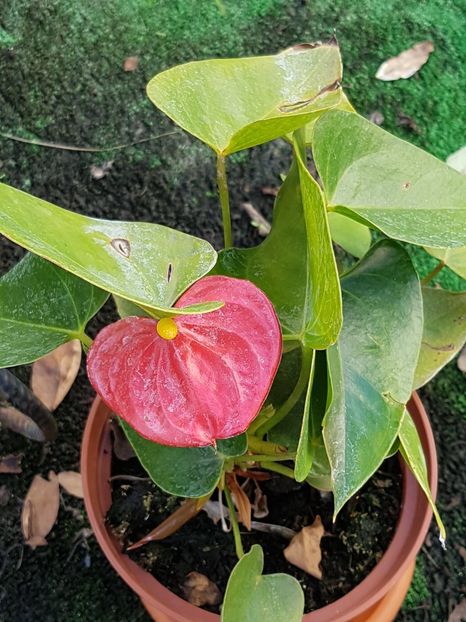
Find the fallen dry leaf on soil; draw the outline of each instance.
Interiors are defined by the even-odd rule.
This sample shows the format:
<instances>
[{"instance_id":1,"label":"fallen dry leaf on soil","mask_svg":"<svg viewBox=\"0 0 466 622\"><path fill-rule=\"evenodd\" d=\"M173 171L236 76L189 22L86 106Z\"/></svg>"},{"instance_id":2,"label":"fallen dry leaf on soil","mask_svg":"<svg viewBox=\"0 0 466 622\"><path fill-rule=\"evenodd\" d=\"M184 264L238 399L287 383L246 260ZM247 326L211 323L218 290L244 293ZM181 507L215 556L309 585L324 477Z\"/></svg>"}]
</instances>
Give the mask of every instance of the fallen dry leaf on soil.
<instances>
[{"instance_id":1,"label":"fallen dry leaf on soil","mask_svg":"<svg viewBox=\"0 0 466 622\"><path fill-rule=\"evenodd\" d=\"M31 388L34 394L51 410L55 410L67 394L74 382L79 370L81 359L81 345L79 340L76 339L63 344L47 355L35 362L32 367L31 384Z\"/></svg>"},{"instance_id":2,"label":"fallen dry leaf on soil","mask_svg":"<svg viewBox=\"0 0 466 622\"><path fill-rule=\"evenodd\" d=\"M463 622L466 618L466 598L456 606L451 613L448 619L448 622Z\"/></svg>"},{"instance_id":3,"label":"fallen dry leaf on soil","mask_svg":"<svg viewBox=\"0 0 466 622\"><path fill-rule=\"evenodd\" d=\"M0 507L7 505L11 495L6 485L2 485L1 487L0 485Z\"/></svg>"},{"instance_id":4,"label":"fallen dry leaf on soil","mask_svg":"<svg viewBox=\"0 0 466 622\"><path fill-rule=\"evenodd\" d=\"M22 471L21 467L21 463L22 455L17 455L11 454L4 457L0 458L0 474L20 474Z\"/></svg>"},{"instance_id":5,"label":"fallen dry leaf on soil","mask_svg":"<svg viewBox=\"0 0 466 622\"><path fill-rule=\"evenodd\" d=\"M186 599L192 604L198 607L208 605L212 606L217 605L222 601L222 596L220 591L216 584L209 580L205 575L193 571L188 574L183 585L183 591Z\"/></svg>"},{"instance_id":6,"label":"fallen dry leaf on soil","mask_svg":"<svg viewBox=\"0 0 466 622\"><path fill-rule=\"evenodd\" d=\"M57 475L52 471L50 471L48 481L39 475L35 475L24 501L21 517L22 532L26 543L33 549L47 544L46 537L55 523L58 514L59 506L59 485Z\"/></svg>"},{"instance_id":7,"label":"fallen dry leaf on soil","mask_svg":"<svg viewBox=\"0 0 466 622\"><path fill-rule=\"evenodd\" d=\"M106 176L112 168L114 161L113 160L105 162L100 166L96 165L91 165L90 170L91 175L93 179L99 180Z\"/></svg>"},{"instance_id":8,"label":"fallen dry leaf on soil","mask_svg":"<svg viewBox=\"0 0 466 622\"><path fill-rule=\"evenodd\" d=\"M457 365L460 371L461 371L466 374L466 346L464 346L457 360Z\"/></svg>"},{"instance_id":9,"label":"fallen dry leaf on soil","mask_svg":"<svg viewBox=\"0 0 466 622\"><path fill-rule=\"evenodd\" d=\"M69 494L78 498L83 498L82 478L80 473L71 471L66 471L58 473L58 479L59 483L65 491Z\"/></svg>"},{"instance_id":10,"label":"fallen dry leaf on soil","mask_svg":"<svg viewBox=\"0 0 466 622\"><path fill-rule=\"evenodd\" d=\"M298 567L318 579L322 579L322 572L319 566L322 557L320 544L325 531L321 521L320 516L317 516L312 525L304 527L291 541L288 547L284 549L284 554L287 561Z\"/></svg>"},{"instance_id":11,"label":"fallen dry leaf on soil","mask_svg":"<svg viewBox=\"0 0 466 622\"><path fill-rule=\"evenodd\" d=\"M124 60L123 64L123 68L125 72L131 72L136 70L139 64L139 58L136 56L129 56Z\"/></svg>"},{"instance_id":12,"label":"fallen dry leaf on soil","mask_svg":"<svg viewBox=\"0 0 466 622\"><path fill-rule=\"evenodd\" d=\"M246 212L250 219L253 226L256 227L260 236L265 237L270 233L271 229L271 225L262 215L250 202L245 202L241 204L242 209Z\"/></svg>"},{"instance_id":13,"label":"fallen dry leaf on soil","mask_svg":"<svg viewBox=\"0 0 466 622\"><path fill-rule=\"evenodd\" d=\"M279 187L265 186L261 188L261 193L266 196L271 196L275 197L278 195Z\"/></svg>"},{"instance_id":14,"label":"fallen dry leaf on soil","mask_svg":"<svg viewBox=\"0 0 466 622\"><path fill-rule=\"evenodd\" d=\"M414 45L412 48L404 51L397 56L389 59L382 64L377 71L376 78L385 81L391 81L410 78L427 62L430 54L434 49L432 41L424 41Z\"/></svg>"}]
</instances>

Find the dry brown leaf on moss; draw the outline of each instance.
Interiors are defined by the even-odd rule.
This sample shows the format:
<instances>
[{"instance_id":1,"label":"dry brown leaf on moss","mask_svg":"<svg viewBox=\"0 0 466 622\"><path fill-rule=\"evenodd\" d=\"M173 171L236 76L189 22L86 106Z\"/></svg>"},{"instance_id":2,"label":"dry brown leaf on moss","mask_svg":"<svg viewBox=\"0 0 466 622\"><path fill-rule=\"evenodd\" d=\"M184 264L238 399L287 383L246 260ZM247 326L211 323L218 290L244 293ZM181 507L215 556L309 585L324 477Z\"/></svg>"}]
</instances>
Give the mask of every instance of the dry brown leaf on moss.
<instances>
[{"instance_id":1,"label":"dry brown leaf on moss","mask_svg":"<svg viewBox=\"0 0 466 622\"><path fill-rule=\"evenodd\" d=\"M222 601L222 595L217 585L210 580L205 575L193 571L188 574L183 585L183 591L186 599L192 604L198 607L208 605L212 606L217 605Z\"/></svg>"},{"instance_id":2,"label":"dry brown leaf on moss","mask_svg":"<svg viewBox=\"0 0 466 622\"><path fill-rule=\"evenodd\" d=\"M404 51L397 56L389 59L382 64L377 71L376 78L385 81L391 81L410 78L426 63L430 55L434 49L434 44L430 41L423 41L416 44L411 48Z\"/></svg>"},{"instance_id":3,"label":"dry brown leaf on moss","mask_svg":"<svg viewBox=\"0 0 466 622\"><path fill-rule=\"evenodd\" d=\"M124 60L123 64L123 68L125 72L130 72L134 71L138 68L139 62L139 58L136 56L129 56Z\"/></svg>"},{"instance_id":4,"label":"dry brown leaf on moss","mask_svg":"<svg viewBox=\"0 0 466 622\"><path fill-rule=\"evenodd\" d=\"M58 474L58 479L59 483L65 491L69 494L78 498L84 498L81 474L77 472L69 471L65 471Z\"/></svg>"},{"instance_id":5,"label":"dry brown leaf on moss","mask_svg":"<svg viewBox=\"0 0 466 622\"><path fill-rule=\"evenodd\" d=\"M59 509L59 485L57 475L52 471L50 471L48 481L39 475L35 475L24 501L21 517L21 523L23 535L26 543L33 549L47 544L46 538L56 521Z\"/></svg>"},{"instance_id":6,"label":"dry brown leaf on moss","mask_svg":"<svg viewBox=\"0 0 466 622\"><path fill-rule=\"evenodd\" d=\"M67 394L74 382L79 370L81 359L81 345L79 340L76 339L63 344L47 355L35 362L32 367L31 386L33 392L51 411L55 410Z\"/></svg>"},{"instance_id":7,"label":"dry brown leaf on moss","mask_svg":"<svg viewBox=\"0 0 466 622\"><path fill-rule=\"evenodd\" d=\"M322 579L322 572L320 568L321 557L322 557L320 545L325 531L319 515L316 518L312 525L304 527L291 541L288 547L284 550L284 554L287 561L298 567L318 579Z\"/></svg>"},{"instance_id":8,"label":"dry brown leaf on moss","mask_svg":"<svg viewBox=\"0 0 466 622\"><path fill-rule=\"evenodd\" d=\"M466 599L458 604L453 610L448 618L448 622L463 622L466 618Z\"/></svg>"},{"instance_id":9,"label":"dry brown leaf on moss","mask_svg":"<svg viewBox=\"0 0 466 622\"><path fill-rule=\"evenodd\" d=\"M20 455L10 454L0 458L0 474L20 474L22 471L21 466L21 462L22 456Z\"/></svg>"},{"instance_id":10,"label":"dry brown leaf on moss","mask_svg":"<svg viewBox=\"0 0 466 622\"><path fill-rule=\"evenodd\" d=\"M464 373L466 373L466 346L464 346L457 360L457 363L458 369Z\"/></svg>"}]
</instances>

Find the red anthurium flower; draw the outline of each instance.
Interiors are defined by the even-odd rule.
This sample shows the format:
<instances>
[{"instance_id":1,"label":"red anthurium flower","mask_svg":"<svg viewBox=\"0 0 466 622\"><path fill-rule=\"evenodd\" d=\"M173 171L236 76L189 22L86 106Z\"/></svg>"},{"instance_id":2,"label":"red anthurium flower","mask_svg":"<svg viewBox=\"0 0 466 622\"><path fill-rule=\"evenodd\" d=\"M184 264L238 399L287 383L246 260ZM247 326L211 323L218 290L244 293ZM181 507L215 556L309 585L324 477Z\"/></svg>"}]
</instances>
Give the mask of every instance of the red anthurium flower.
<instances>
[{"instance_id":1,"label":"red anthurium flower","mask_svg":"<svg viewBox=\"0 0 466 622\"><path fill-rule=\"evenodd\" d=\"M278 320L272 305L262 291L248 281L221 276L208 276L195 283L174 305L180 307L211 300L222 300L225 306L211 313L158 320L141 317L128 317L106 327L98 335L89 352L87 366L91 383L106 403L141 435L160 444L176 446L205 446L215 444L216 439L224 439L244 432L258 413L266 397L279 364L281 353L281 334Z\"/></svg>"}]
</instances>

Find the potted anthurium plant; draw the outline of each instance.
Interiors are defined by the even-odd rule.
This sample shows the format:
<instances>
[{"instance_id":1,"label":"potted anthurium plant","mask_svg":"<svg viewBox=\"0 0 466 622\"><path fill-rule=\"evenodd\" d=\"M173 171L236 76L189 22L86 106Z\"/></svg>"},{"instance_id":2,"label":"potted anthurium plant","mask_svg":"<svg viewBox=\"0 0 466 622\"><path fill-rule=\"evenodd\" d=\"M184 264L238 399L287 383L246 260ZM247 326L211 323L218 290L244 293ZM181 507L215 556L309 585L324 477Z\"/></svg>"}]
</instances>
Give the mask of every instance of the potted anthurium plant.
<instances>
[{"instance_id":1,"label":"potted anthurium plant","mask_svg":"<svg viewBox=\"0 0 466 622\"><path fill-rule=\"evenodd\" d=\"M263 574L263 552L257 544L246 552L237 520L244 520L244 505L240 508L239 473L277 473L334 494L334 517L373 475L387 457L399 452L406 466L402 514L412 510L411 531L392 542L392 576L383 578L385 593L407 568L405 555L416 556L430 518L426 497L434 510L442 539L446 537L430 491L436 470L430 428L418 400L407 407L412 394L454 356L466 339L466 296L427 286L432 274L421 282L401 241L426 247L448 264L448 248L456 248L455 258L466 243L466 179L427 153L391 135L356 113L341 89L342 69L338 44L329 44L297 45L274 56L193 62L159 73L148 85L149 98L176 123L214 149L217 160L217 177L226 246L218 254L208 242L157 224L98 220L68 211L1 183L0 188L0 232L31 252L0 281L0 366L7 367L33 362L68 340L79 339L86 353L89 379L99 395L89 419L83 450L83 471L87 507L96 535L114 564L159 620L216 620L216 616L182 601L155 582L142 586L147 574L119 551L103 520L108 504L110 467L105 432L110 412L118 418L137 456L157 487L184 500L171 518L171 532L197 513L217 488L227 503L238 560L231 573L221 609L222 622L299 622L304 614L303 591L296 579L285 574ZM229 154L280 138L290 142L291 166L276 197L271 234L258 247L243 249L233 247L226 166ZM350 610L338 603L306 616L306 620L392 619L361 617L384 595L368 580L369 592ZM85 326L112 294L122 319L105 327L92 341ZM339 274L332 240L360 261ZM319 176L316 181L307 166L310 149Z\"/></svg>"}]
</instances>

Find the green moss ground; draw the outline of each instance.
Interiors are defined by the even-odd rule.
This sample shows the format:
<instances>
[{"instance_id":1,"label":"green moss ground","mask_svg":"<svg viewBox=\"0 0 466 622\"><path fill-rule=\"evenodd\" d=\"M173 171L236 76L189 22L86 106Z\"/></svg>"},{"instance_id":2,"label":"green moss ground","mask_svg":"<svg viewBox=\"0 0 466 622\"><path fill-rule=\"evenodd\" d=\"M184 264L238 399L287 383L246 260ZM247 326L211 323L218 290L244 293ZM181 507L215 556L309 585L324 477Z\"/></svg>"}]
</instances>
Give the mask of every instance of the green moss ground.
<instances>
[{"instance_id":1,"label":"green moss ground","mask_svg":"<svg viewBox=\"0 0 466 622\"><path fill-rule=\"evenodd\" d=\"M271 53L299 41L327 39L336 31L346 65L344 83L353 102L364 115L377 110L384 114L384 127L443 158L464 144L464 93L466 82L465 0L222 0L121 0L101 4L90 0L0 0L0 131L66 144L104 146L126 143L170 130L170 124L145 98L145 82L157 72L178 63L199 58ZM199 234L203 231L214 244L222 243L213 179L213 159L207 148L181 133L123 150L93 154L51 150L0 139L0 179L69 208L102 217L150 219ZM33 553L26 550L20 569L15 568L18 549L12 550L0 578L0 622L54 621L115 622L146 619L140 604L113 573L90 538L90 554L80 545L68 561L74 536L85 523L80 502L71 503L78 512L62 509L48 547ZM442 464L440 501L451 540L447 554L442 554L433 535L400 620L445 622L451 604L459 601L465 586L464 563L456 547L466 543L466 524L460 505L450 507L457 497L464 503L464 467L466 406L465 379L452 363L423 393L436 429ZM0 555L20 541L19 518L21 502L34 472L78 467L80 436L91 394L83 378L58 412L61 438L43 454L41 449L1 430L0 455L15 450L25 453L23 476L0 476L0 485L6 485L11 495L7 505L0 508ZM230 164L235 236L245 244L258 243L246 217L235 208L241 200L250 199L268 214L272 203L259 192L262 185L277 185L279 173L286 169L287 148L278 143L236 155ZM387 84L373 78L379 63L422 39L432 39L437 49L417 77ZM99 182L90 178L89 167L110 159L115 160L110 174ZM411 249L420 274L427 273L436 262L419 249ZM2 243L1 266L4 271L21 254L6 242ZM439 276L443 284L453 289L464 289L464 283L446 270ZM141 60L136 72L122 72L122 61L129 55L137 55ZM414 118L418 133L397 125L400 112Z\"/></svg>"}]
</instances>

